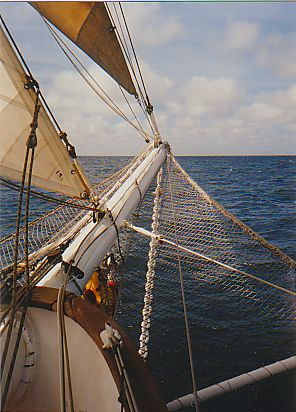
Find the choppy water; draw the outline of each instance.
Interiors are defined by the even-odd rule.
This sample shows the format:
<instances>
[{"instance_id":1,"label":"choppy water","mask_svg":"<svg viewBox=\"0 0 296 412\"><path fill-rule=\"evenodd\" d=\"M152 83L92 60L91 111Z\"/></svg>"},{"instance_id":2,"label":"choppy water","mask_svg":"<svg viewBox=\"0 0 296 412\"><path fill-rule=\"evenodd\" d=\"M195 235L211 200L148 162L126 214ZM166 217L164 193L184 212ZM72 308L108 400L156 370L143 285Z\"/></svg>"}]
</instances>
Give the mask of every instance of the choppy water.
<instances>
[{"instance_id":1,"label":"choppy water","mask_svg":"<svg viewBox=\"0 0 296 412\"><path fill-rule=\"evenodd\" d=\"M222 157L178 157L180 164L194 180L225 207L256 231L291 257L296 258L296 194L295 175L296 156L274 156L238 157L228 156ZM280 324L275 331L267 324L263 329L249 320L247 309L235 307L227 295L209 295L205 287L202 294L190 302L191 312L192 336L198 387L203 387L291 355L296 352L296 336L282 333ZM149 365L167 400L188 393L191 389L184 335L184 330L181 305L176 305L174 300L178 293L179 286L173 283L159 286L165 288L169 297L165 302L158 302L161 311L164 333L159 335L159 341L152 338ZM261 383L209 402L202 406L202 411L231 411L294 412L296 408L296 375L290 374ZM97 181L104 177L114 169L123 166L130 159L126 157L85 157L80 159L87 170ZM140 314L142 304L136 289L142 290L144 279L135 282L127 278L127 287L132 286L128 296L128 311L121 310L121 319L135 340L140 330L132 324L130 317L131 310ZM14 230L17 199L15 193L3 188L1 192L1 228L3 237ZM33 200L30 218L35 219L49 209L47 202ZM144 255L142 259L134 263L134 273L143 272L146 262Z\"/></svg>"}]
</instances>

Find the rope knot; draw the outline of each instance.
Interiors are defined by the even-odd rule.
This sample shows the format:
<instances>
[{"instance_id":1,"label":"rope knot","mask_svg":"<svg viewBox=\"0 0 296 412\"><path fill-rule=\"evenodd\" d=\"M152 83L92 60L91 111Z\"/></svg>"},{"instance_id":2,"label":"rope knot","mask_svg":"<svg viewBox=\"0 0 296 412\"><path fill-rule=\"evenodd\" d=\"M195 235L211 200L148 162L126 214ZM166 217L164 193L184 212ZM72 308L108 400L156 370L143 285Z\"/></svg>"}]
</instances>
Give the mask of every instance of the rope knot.
<instances>
[{"instance_id":1,"label":"rope knot","mask_svg":"<svg viewBox=\"0 0 296 412\"><path fill-rule=\"evenodd\" d=\"M63 131L62 130L59 134L60 139L65 143L66 147L71 158L75 159L76 158L77 158L75 147L69 142L67 137L67 133Z\"/></svg>"},{"instance_id":2,"label":"rope knot","mask_svg":"<svg viewBox=\"0 0 296 412\"><path fill-rule=\"evenodd\" d=\"M27 141L27 147L31 149L35 148L37 145L37 140L36 131L38 127L38 115L41 107L38 103L37 105L38 98L37 96L34 114L32 122L30 123L31 131Z\"/></svg>"},{"instance_id":3,"label":"rope knot","mask_svg":"<svg viewBox=\"0 0 296 412\"><path fill-rule=\"evenodd\" d=\"M153 112L153 105L152 107L151 103L148 103L146 108L148 115L151 115Z\"/></svg>"},{"instance_id":4,"label":"rope knot","mask_svg":"<svg viewBox=\"0 0 296 412\"><path fill-rule=\"evenodd\" d=\"M24 88L27 90L34 88L36 88L39 92L39 85L37 81L31 77L30 76L26 76L27 80L28 81L24 84Z\"/></svg>"}]
</instances>

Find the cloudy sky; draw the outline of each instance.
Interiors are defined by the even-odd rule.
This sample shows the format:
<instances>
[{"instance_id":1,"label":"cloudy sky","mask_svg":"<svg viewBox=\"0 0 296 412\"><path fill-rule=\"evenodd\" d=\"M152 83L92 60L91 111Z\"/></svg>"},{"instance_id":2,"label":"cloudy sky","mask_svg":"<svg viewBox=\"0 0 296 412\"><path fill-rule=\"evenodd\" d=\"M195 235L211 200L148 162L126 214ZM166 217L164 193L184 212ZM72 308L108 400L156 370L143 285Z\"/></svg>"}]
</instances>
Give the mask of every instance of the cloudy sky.
<instances>
[{"instance_id":1,"label":"cloudy sky","mask_svg":"<svg viewBox=\"0 0 296 412\"><path fill-rule=\"evenodd\" d=\"M296 154L296 3L192 3L188 2L172 3L142 3L130 2L123 5L149 94L151 98L163 139L169 141L175 154L195 155L214 154ZM135 155L143 146L143 139L128 125L111 112L88 87L58 48L41 19L31 7L24 3L0 3L0 10L35 76L39 81L50 106L80 155ZM129 115L130 114L116 85L89 60L77 52L90 71Z\"/></svg>"}]
</instances>

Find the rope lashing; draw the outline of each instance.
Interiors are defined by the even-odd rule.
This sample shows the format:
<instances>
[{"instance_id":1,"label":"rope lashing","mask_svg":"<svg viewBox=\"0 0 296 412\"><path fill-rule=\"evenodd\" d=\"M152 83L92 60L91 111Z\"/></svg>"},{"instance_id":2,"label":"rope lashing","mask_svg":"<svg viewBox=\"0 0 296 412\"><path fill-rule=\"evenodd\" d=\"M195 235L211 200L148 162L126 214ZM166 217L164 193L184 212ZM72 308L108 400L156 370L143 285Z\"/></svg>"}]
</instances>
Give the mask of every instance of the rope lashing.
<instances>
[{"instance_id":1,"label":"rope lashing","mask_svg":"<svg viewBox=\"0 0 296 412\"><path fill-rule=\"evenodd\" d=\"M60 131L62 132L59 132L59 136L61 140L65 143L66 147L71 158L76 159L77 157L76 153L75 148L69 141L67 137L67 133L64 132L64 131Z\"/></svg>"},{"instance_id":2,"label":"rope lashing","mask_svg":"<svg viewBox=\"0 0 296 412\"><path fill-rule=\"evenodd\" d=\"M37 145L37 140L36 131L38 127L38 118L39 112L41 107L39 103L39 87L37 90L37 93L35 105L33 120L30 125L31 129L31 130L27 143L28 148L34 150Z\"/></svg>"},{"instance_id":3,"label":"rope lashing","mask_svg":"<svg viewBox=\"0 0 296 412\"><path fill-rule=\"evenodd\" d=\"M135 183L139 193L140 199L140 204L142 204L143 200L143 195L141 189L137 180L138 179L135 179Z\"/></svg>"},{"instance_id":4,"label":"rope lashing","mask_svg":"<svg viewBox=\"0 0 296 412\"><path fill-rule=\"evenodd\" d=\"M27 90L34 88L39 91L39 85L37 81L32 77L27 75L27 83L24 84L24 88Z\"/></svg>"},{"instance_id":5,"label":"rope lashing","mask_svg":"<svg viewBox=\"0 0 296 412\"><path fill-rule=\"evenodd\" d=\"M147 266L148 266L146 277L145 293L144 298L144 306L142 311L143 319L141 325L141 334L139 339L140 343L139 352L140 356L146 361L148 356L148 348L150 323L150 318L152 311L153 292L154 284L155 270L156 260L157 246L159 242L157 238L152 237L150 242L150 246L148 262ZM162 180L162 168L158 171L157 180L157 186L155 192L153 213L152 220L152 232L154 235L158 234L160 212L161 208L161 202L162 190L161 186Z\"/></svg>"},{"instance_id":6,"label":"rope lashing","mask_svg":"<svg viewBox=\"0 0 296 412\"><path fill-rule=\"evenodd\" d=\"M153 112L153 107L150 102L149 100L146 107L146 109L148 114L151 115Z\"/></svg>"}]
</instances>

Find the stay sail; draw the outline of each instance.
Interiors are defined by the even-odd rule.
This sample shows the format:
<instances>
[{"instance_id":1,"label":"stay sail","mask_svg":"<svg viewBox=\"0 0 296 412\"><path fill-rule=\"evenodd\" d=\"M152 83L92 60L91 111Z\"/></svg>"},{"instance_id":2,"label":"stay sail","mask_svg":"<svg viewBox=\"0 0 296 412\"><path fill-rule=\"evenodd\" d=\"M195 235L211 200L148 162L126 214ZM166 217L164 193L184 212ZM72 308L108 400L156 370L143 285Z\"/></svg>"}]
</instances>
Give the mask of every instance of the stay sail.
<instances>
[{"instance_id":1,"label":"stay sail","mask_svg":"<svg viewBox=\"0 0 296 412\"><path fill-rule=\"evenodd\" d=\"M36 94L35 90L29 87L30 79L29 79L1 27L0 29L0 77L1 81L0 106L0 134L6 138L1 140L0 155L0 172L1 176L17 181L22 181L22 169L24 161L24 151L31 128L32 118L35 110ZM58 192L69 196L84 197L90 192L90 184L77 159L70 156L68 149L61 139L58 132L43 105L39 100L40 109L38 117L38 124L37 135L38 143L35 150L35 156L32 180L32 184L40 188L50 191Z\"/></svg>"},{"instance_id":2,"label":"stay sail","mask_svg":"<svg viewBox=\"0 0 296 412\"><path fill-rule=\"evenodd\" d=\"M133 95L137 94L121 48L116 35L115 28L109 17L104 2L44 2L32 2L31 4L40 14L54 25L80 48L96 63L104 70L119 84L128 92Z\"/></svg>"},{"instance_id":3,"label":"stay sail","mask_svg":"<svg viewBox=\"0 0 296 412\"><path fill-rule=\"evenodd\" d=\"M45 18L54 25L99 65L120 85L129 93L136 96L137 93L115 32L115 28L110 19L104 3L86 2L34 2L30 4ZM31 128L32 118L35 109L36 97L36 90L28 84L34 80L29 78L1 28L0 37L1 44L0 59L1 91L0 96L0 132L5 138L0 150L0 174L4 177L21 182L24 151ZM40 188L80 198L88 196L90 192L90 183L76 157L69 149L68 141L56 129L44 106L39 102L41 107L38 117L38 143L36 148L32 184ZM13 121L17 116L18 122Z\"/></svg>"}]
</instances>

